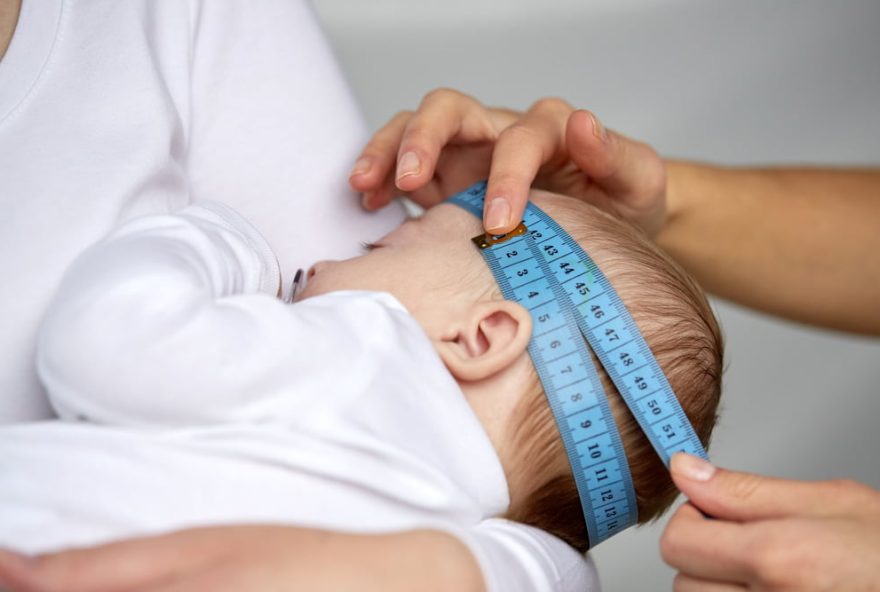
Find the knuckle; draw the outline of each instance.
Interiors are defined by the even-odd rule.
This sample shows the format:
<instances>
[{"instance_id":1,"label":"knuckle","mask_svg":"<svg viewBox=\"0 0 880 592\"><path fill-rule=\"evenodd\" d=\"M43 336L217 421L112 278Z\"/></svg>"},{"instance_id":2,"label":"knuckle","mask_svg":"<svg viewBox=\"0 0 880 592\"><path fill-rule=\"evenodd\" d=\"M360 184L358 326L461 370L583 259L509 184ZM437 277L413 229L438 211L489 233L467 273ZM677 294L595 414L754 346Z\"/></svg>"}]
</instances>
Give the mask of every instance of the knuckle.
<instances>
[{"instance_id":1,"label":"knuckle","mask_svg":"<svg viewBox=\"0 0 880 592\"><path fill-rule=\"evenodd\" d=\"M435 133L429 122L421 121L417 119L413 119L409 126L407 127L403 141L407 146L416 145L420 147L425 146L432 146L435 142Z\"/></svg>"},{"instance_id":2,"label":"knuckle","mask_svg":"<svg viewBox=\"0 0 880 592\"><path fill-rule=\"evenodd\" d=\"M414 111L410 110L400 110L392 117L391 122L404 122L410 119L414 115Z\"/></svg>"},{"instance_id":3,"label":"knuckle","mask_svg":"<svg viewBox=\"0 0 880 592\"><path fill-rule=\"evenodd\" d=\"M664 562L670 565L674 565L681 551L683 543L680 529L674 515L661 535L659 542L661 557Z\"/></svg>"},{"instance_id":4,"label":"knuckle","mask_svg":"<svg viewBox=\"0 0 880 592\"><path fill-rule=\"evenodd\" d=\"M750 549L751 557L748 563L751 569L753 579L762 586L771 590L780 589L789 589L811 572L814 562L811 558L811 554L805 551L802 544L804 538L789 529L781 528L772 533L768 533Z\"/></svg>"},{"instance_id":5,"label":"knuckle","mask_svg":"<svg viewBox=\"0 0 880 592\"><path fill-rule=\"evenodd\" d=\"M752 576L752 580L767 585L778 581L779 561L779 554L778 547L774 540L768 537L759 542L755 542L749 549L746 564Z\"/></svg>"},{"instance_id":6,"label":"knuckle","mask_svg":"<svg viewBox=\"0 0 880 592\"><path fill-rule=\"evenodd\" d=\"M491 184L496 188L500 188L501 192L509 195L511 192L511 188L515 188L522 184L522 177L513 172L501 170L503 171L493 172L491 176Z\"/></svg>"},{"instance_id":7,"label":"knuckle","mask_svg":"<svg viewBox=\"0 0 880 592\"><path fill-rule=\"evenodd\" d=\"M761 487L763 482L762 477L748 473L737 476L729 486L729 494L732 499L738 502L746 502L754 498Z\"/></svg>"},{"instance_id":8,"label":"knuckle","mask_svg":"<svg viewBox=\"0 0 880 592\"><path fill-rule=\"evenodd\" d=\"M463 98L465 95L453 89L446 87L439 87L429 91L423 98L423 104L429 102L446 101L454 99Z\"/></svg>"},{"instance_id":9,"label":"knuckle","mask_svg":"<svg viewBox=\"0 0 880 592\"><path fill-rule=\"evenodd\" d=\"M529 111L531 112L543 114L564 114L566 115L574 110L572 106L566 101L557 97L545 97L537 101L530 107Z\"/></svg>"},{"instance_id":10,"label":"knuckle","mask_svg":"<svg viewBox=\"0 0 880 592\"><path fill-rule=\"evenodd\" d=\"M541 139L540 135L536 130L521 123L515 123L500 132L498 141L508 143L515 147L523 144L533 144L540 143Z\"/></svg>"},{"instance_id":11,"label":"knuckle","mask_svg":"<svg viewBox=\"0 0 880 592\"><path fill-rule=\"evenodd\" d=\"M647 152L645 158L643 159L644 167L641 177L644 184L644 191L650 195L657 195L665 192L667 183L666 169L659 155L650 147L646 147Z\"/></svg>"},{"instance_id":12,"label":"knuckle","mask_svg":"<svg viewBox=\"0 0 880 592\"><path fill-rule=\"evenodd\" d=\"M825 482L827 490L827 496L830 502L842 505L846 507L851 508L866 506L868 507L875 506L879 503L877 492L868 486L855 480L847 479L837 479Z\"/></svg>"},{"instance_id":13,"label":"knuckle","mask_svg":"<svg viewBox=\"0 0 880 592\"><path fill-rule=\"evenodd\" d=\"M840 494L855 494L862 495L868 488L859 482L851 479L836 479L825 482L831 488L832 492Z\"/></svg>"},{"instance_id":14,"label":"knuckle","mask_svg":"<svg viewBox=\"0 0 880 592\"><path fill-rule=\"evenodd\" d=\"M409 120L413 115L413 111L400 111L393 116L385 125L372 136L362 152L363 155L371 155L382 154L396 146L399 141L402 131Z\"/></svg>"},{"instance_id":15,"label":"knuckle","mask_svg":"<svg viewBox=\"0 0 880 592\"><path fill-rule=\"evenodd\" d=\"M389 149L389 143L379 138L374 138L364 147L359 156L359 157L370 157L375 158L384 155Z\"/></svg>"}]
</instances>

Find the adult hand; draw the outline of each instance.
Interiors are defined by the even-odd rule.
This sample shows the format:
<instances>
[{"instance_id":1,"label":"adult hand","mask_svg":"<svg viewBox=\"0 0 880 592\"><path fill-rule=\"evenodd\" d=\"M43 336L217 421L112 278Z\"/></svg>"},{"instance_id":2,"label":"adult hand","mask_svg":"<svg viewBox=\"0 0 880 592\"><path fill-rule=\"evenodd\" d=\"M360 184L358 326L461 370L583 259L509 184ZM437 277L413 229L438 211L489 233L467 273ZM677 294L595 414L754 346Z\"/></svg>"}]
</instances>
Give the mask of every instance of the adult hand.
<instances>
[{"instance_id":1,"label":"adult hand","mask_svg":"<svg viewBox=\"0 0 880 592\"><path fill-rule=\"evenodd\" d=\"M414 531L384 535L356 535L286 526L229 526L192 529L166 535L136 539L87 549L68 551L31 558L0 551L0 589L15 592L114 592L131 591L168 592L302 590L313 592L367 591L384 592L420 590L481 592L484 588L479 568L465 545L450 535L437 531Z\"/></svg>"},{"instance_id":2,"label":"adult hand","mask_svg":"<svg viewBox=\"0 0 880 592\"><path fill-rule=\"evenodd\" d=\"M426 208L482 178L489 178L483 224L489 232L502 233L511 230L521 220L531 185L577 197L612 211L644 228L653 237L664 222L666 177L663 162L651 147L604 128L592 112L576 109L560 99L541 99L524 113L504 109L487 108L473 98L453 90L439 89L427 94L415 112L401 112L374 135L357 160L350 176L351 188L364 193L363 203L368 210L382 207L400 192Z\"/></svg>"},{"instance_id":3,"label":"adult hand","mask_svg":"<svg viewBox=\"0 0 880 592\"><path fill-rule=\"evenodd\" d=\"M739 590L772 591L792 590L805 591L836 590L859 591L880 590L880 492L864 485L849 481L803 482L777 479L719 469L695 457L677 453L672 460L672 475L677 487L691 500L677 511L668 524L661 540L661 551L665 561L679 571L674 584L675 592L723 592ZM706 520L697 508L714 518Z\"/></svg>"}]
</instances>

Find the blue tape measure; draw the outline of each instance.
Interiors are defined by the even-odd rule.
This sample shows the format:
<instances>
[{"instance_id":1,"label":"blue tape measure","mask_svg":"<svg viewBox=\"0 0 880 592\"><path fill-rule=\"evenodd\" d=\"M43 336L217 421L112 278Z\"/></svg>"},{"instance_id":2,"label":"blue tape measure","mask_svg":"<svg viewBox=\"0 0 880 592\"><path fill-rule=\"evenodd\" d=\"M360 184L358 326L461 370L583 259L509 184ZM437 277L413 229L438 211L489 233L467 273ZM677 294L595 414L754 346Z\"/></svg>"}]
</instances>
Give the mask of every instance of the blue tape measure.
<instances>
[{"instance_id":1,"label":"blue tape measure","mask_svg":"<svg viewBox=\"0 0 880 592\"><path fill-rule=\"evenodd\" d=\"M536 206L529 204L519 229L501 237L484 236L475 238L505 297L526 306L534 320L534 331L529 350L559 427L579 491L591 547L637 522L637 507L626 457L607 400L583 341L583 335L666 466L674 453L681 451L706 458L706 452L638 328L616 292L596 264L560 226ZM481 218L487 183L480 182L448 200Z\"/></svg>"}]
</instances>

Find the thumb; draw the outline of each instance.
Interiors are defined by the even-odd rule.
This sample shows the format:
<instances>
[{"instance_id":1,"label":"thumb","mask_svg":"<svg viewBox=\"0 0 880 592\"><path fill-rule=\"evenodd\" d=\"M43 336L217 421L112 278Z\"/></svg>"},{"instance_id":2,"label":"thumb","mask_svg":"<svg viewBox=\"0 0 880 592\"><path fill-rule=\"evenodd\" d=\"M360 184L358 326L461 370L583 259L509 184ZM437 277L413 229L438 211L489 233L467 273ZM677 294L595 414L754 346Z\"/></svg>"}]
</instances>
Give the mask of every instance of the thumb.
<instances>
[{"instance_id":1,"label":"thumb","mask_svg":"<svg viewBox=\"0 0 880 592\"><path fill-rule=\"evenodd\" d=\"M594 114L589 111L580 109L575 111L570 115L566 125L565 136L569 155L582 171L591 177L601 186L611 193L625 194L647 192L662 188L665 183L665 176L662 162L653 149L648 145L605 128Z\"/></svg>"},{"instance_id":2,"label":"thumb","mask_svg":"<svg viewBox=\"0 0 880 592\"><path fill-rule=\"evenodd\" d=\"M662 227L665 210L666 175L664 163L651 146L606 129L591 111L577 110L570 115L566 125L565 134L566 147L570 157L580 170L585 174L611 198L613 207L626 218L638 224L652 236Z\"/></svg>"},{"instance_id":3,"label":"thumb","mask_svg":"<svg viewBox=\"0 0 880 592\"><path fill-rule=\"evenodd\" d=\"M700 458L679 452L672 457L670 467L673 480L682 493L689 498L690 502L711 517L735 521L748 521L796 516L810 516L821 517L835 515L851 496L840 495L847 482L830 481L824 482L808 482L780 479L742 472L731 471L719 468Z\"/></svg>"}]
</instances>

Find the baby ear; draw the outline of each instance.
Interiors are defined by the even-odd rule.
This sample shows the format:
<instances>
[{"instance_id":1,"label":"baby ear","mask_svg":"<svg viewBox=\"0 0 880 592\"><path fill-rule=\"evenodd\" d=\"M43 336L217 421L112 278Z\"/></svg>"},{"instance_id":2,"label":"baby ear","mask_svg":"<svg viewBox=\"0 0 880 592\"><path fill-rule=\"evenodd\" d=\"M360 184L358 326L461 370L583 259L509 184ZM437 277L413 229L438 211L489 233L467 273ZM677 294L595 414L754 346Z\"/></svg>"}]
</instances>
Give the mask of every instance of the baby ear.
<instances>
[{"instance_id":1,"label":"baby ear","mask_svg":"<svg viewBox=\"0 0 880 592\"><path fill-rule=\"evenodd\" d=\"M457 379L465 381L476 381L487 378L510 366L527 348L532 329L531 316L525 308L515 302L501 300L474 304L435 345L440 356L446 366Z\"/></svg>"}]
</instances>

